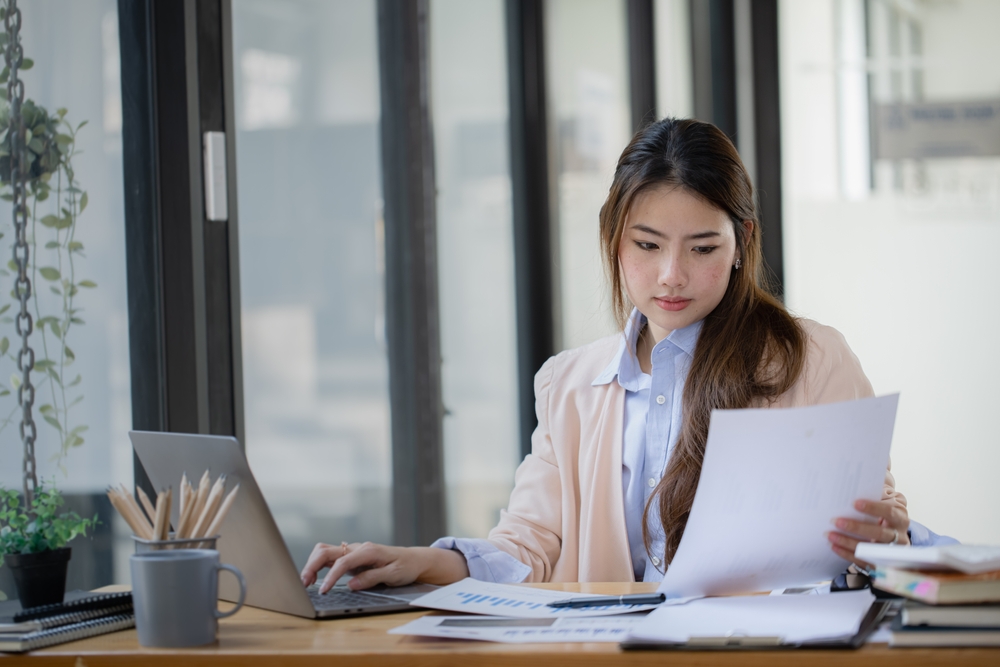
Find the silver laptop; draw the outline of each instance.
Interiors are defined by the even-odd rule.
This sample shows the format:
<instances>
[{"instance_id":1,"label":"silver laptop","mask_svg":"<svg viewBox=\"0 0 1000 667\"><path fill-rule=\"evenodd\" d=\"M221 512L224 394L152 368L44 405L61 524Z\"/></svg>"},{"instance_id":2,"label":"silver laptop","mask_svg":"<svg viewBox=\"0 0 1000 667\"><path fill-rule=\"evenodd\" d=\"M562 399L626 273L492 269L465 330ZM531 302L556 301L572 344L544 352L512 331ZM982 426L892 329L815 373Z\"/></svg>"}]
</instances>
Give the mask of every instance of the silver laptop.
<instances>
[{"instance_id":1,"label":"silver laptop","mask_svg":"<svg viewBox=\"0 0 1000 667\"><path fill-rule=\"evenodd\" d=\"M135 451L155 489L177 487L185 471L195 484L206 469L214 479L221 474L227 475L226 491L240 484L240 490L225 520L218 545L221 561L239 567L247 581L246 605L310 618L342 617L413 610L409 602L437 587L425 584L394 588L384 587L352 592L345 586L336 586L326 594L320 594L317 586L303 587L294 563L246 460L237 440L232 437L133 431L129 435ZM238 586L232 576L224 574L220 576L219 599L234 601L238 598ZM172 525L179 521L176 502L172 510Z\"/></svg>"}]
</instances>

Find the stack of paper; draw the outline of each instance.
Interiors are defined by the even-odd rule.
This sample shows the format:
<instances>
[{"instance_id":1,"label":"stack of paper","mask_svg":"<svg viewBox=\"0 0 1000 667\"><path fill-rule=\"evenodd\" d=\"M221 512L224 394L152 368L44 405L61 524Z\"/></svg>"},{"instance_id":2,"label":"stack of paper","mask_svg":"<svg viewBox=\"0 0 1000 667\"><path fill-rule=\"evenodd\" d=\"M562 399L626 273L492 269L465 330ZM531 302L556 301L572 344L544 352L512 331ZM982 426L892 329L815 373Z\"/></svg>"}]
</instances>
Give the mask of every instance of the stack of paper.
<instances>
[{"instance_id":1,"label":"stack of paper","mask_svg":"<svg viewBox=\"0 0 1000 667\"><path fill-rule=\"evenodd\" d=\"M683 605L661 607L644 618L634 629L629 637L630 642L653 645L721 646L734 645L799 645L824 642L843 642L856 635L875 598L866 590L819 595L748 596L698 599Z\"/></svg>"}]
</instances>

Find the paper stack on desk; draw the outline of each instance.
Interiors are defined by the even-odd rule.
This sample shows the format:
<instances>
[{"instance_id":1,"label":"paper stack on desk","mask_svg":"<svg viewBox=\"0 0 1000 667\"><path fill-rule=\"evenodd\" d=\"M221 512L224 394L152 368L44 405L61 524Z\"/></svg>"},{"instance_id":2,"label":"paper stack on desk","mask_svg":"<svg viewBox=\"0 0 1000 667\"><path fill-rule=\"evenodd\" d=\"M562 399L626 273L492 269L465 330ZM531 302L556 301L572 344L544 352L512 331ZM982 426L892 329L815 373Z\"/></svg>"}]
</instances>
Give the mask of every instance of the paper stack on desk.
<instances>
[{"instance_id":1,"label":"paper stack on desk","mask_svg":"<svg viewBox=\"0 0 1000 667\"><path fill-rule=\"evenodd\" d=\"M441 588L411 602L413 606L477 615L473 616L426 616L391 630L390 634L396 634L520 643L584 641L589 642L620 642L643 617L635 612L648 612L656 605L614 605L579 608L549 608L550 603L589 597L602 597L596 595L483 582L468 578L462 581Z\"/></svg>"},{"instance_id":2,"label":"paper stack on desk","mask_svg":"<svg viewBox=\"0 0 1000 667\"><path fill-rule=\"evenodd\" d=\"M817 595L742 596L698 599L685 604L658 608L636 625L627 640L630 648L685 647L717 648L848 643L857 635L872 606L875 597L867 590Z\"/></svg>"}]
</instances>

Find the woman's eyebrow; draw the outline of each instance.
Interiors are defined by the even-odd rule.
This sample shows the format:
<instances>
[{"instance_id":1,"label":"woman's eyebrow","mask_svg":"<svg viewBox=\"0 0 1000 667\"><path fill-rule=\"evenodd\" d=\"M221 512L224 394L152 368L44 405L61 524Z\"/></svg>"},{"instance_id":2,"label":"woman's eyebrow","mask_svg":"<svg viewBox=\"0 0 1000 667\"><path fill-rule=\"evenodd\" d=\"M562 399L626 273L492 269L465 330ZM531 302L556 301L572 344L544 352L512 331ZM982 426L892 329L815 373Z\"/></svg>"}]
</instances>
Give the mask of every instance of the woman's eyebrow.
<instances>
[{"instance_id":1,"label":"woman's eyebrow","mask_svg":"<svg viewBox=\"0 0 1000 667\"><path fill-rule=\"evenodd\" d=\"M722 235L716 231L704 231L686 236L686 240L697 240L718 237ZM666 239L667 235L653 228L643 224L637 224L632 227L632 229L653 235L662 238Z\"/></svg>"}]
</instances>

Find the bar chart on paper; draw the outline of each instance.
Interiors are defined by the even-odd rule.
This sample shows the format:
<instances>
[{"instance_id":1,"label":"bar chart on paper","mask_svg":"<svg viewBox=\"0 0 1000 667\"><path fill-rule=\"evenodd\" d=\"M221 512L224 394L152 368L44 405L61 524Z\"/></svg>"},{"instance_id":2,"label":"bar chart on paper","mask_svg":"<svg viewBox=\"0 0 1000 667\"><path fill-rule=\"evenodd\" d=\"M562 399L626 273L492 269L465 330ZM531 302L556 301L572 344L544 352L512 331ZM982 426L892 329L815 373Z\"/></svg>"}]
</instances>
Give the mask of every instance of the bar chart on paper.
<instances>
[{"instance_id":1,"label":"bar chart on paper","mask_svg":"<svg viewBox=\"0 0 1000 667\"><path fill-rule=\"evenodd\" d=\"M563 642L622 642L644 617L636 614L586 618L572 618L564 617L539 619L477 616L424 616L405 625L389 630L390 634L396 634L469 639L510 643Z\"/></svg>"},{"instance_id":2,"label":"bar chart on paper","mask_svg":"<svg viewBox=\"0 0 1000 667\"><path fill-rule=\"evenodd\" d=\"M603 616L652 610L656 605L615 605L581 608L551 608L547 604L572 598L591 597L591 595L483 582L472 579L466 579L432 592L412 602L415 606L465 613L525 618L578 617Z\"/></svg>"}]
</instances>

